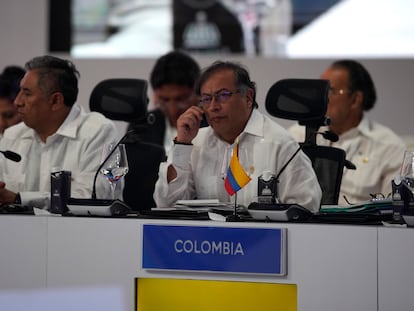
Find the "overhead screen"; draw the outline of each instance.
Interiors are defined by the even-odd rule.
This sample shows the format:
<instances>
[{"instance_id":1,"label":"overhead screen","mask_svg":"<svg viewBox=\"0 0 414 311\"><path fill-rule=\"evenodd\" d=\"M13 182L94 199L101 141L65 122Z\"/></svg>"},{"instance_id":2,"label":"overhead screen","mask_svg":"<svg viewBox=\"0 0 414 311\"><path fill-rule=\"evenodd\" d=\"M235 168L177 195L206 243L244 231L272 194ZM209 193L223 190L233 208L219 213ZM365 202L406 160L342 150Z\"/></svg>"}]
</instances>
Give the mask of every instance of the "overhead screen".
<instances>
[{"instance_id":1,"label":"overhead screen","mask_svg":"<svg viewBox=\"0 0 414 311\"><path fill-rule=\"evenodd\" d=\"M258 0L86 0L71 0L70 37L70 53L74 58L125 57L156 57L174 49L181 49L196 54L205 54L230 53L254 56L289 58L331 58L344 57L367 58L410 58L414 56L414 19L410 16L414 9L414 1L407 0ZM58 38L64 38L64 34L60 33Z\"/></svg>"}]
</instances>

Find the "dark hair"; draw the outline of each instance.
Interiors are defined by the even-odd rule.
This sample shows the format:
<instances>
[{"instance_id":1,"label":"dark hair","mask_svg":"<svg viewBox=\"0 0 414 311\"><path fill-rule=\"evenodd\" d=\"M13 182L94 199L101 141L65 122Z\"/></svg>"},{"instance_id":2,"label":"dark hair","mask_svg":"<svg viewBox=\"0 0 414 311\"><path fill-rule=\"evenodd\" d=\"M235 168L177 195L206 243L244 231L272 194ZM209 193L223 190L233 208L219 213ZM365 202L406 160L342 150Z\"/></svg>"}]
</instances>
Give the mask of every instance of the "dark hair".
<instances>
[{"instance_id":1,"label":"dark hair","mask_svg":"<svg viewBox=\"0 0 414 311\"><path fill-rule=\"evenodd\" d=\"M7 98L11 101L14 101L20 89L20 82L24 75L25 71L22 67L13 65L5 67L3 71L0 76L0 98Z\"/></svg>"},{"instance_id":2,"label":"dark hair","mask_svg":"<svg viewBox=\"0 0 414 311\"><path fill-rule=\"evenodd\" d=\"M38 70L39 76L39 88L46 94L50 94L54 92L60 92L64 96L64 105L71 107L76 101L78 93L78 79L80 75L75 66L71 61L62 59L52 56L47 55L36 57L26 63L24 67L28 70Z\"/></svg>"},{"instance_id":3,"label":"dark hair","mask_svg":"<svg viewBox=\"0 0 414 311\"><path fill-rule=\"evenodd\" d=\"M198 78L200 74L200 68L196 61L188 55L179 51L172 51L160 57L155 64L150 75L150 83L152 88L155 89L159 88L166 84L174 84L188 86L189 88L193 88L195 82Z\"/></svg>"},{"instance_id":4,"label":"dark hair","mask_svg":"<svg viewBox=\"0 0 414 311\"><path fill-rule=\"evenodd\" d=\"M363 101L362 106L363 110L367 111L373 108L375 104L377 97L375 87L372 79L369 73L363 65L356 61L352 60L345 60L347 59L335 61L331 66L333 68L340 68L348 71L349 75L349 87L351 92L360 91L363 93Z\"/></svg>"},{"instance_id":5,"label":"dark hair","mask_svg":"<svg viewBox=\"0 0 414 311\"><path fill-rule=\"evenodd\" d=\"M251 81L248 71L240 64L232 62L217 61L208 67L204 69L198 81L196 82L195 89L196 94L199 96L201 95L201 87L211 76L217 72L224 70L232 70L234 74L234 79L236 87L242 89L253 89L253 107L255 108L259 107L256 101L256 86L255 82Z\"/></svg>"}]
</instances>

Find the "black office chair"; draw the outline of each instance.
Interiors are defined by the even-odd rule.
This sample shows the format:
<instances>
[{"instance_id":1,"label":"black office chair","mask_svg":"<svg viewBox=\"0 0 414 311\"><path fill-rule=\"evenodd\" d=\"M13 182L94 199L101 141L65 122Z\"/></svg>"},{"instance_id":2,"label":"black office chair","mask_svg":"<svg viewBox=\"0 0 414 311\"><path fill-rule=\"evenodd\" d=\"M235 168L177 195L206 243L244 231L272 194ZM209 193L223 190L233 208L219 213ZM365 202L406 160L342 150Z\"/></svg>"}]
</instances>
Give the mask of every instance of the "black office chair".
<instances>
[{"instance_id":1,"label":"black office chair","mask_svg":"<svg viewBox=\"0 0 414 311\"><path fill-rule=\"evenodd\" d=\"M309 79L285 79L277 82L269 89L266 98L266 109L270 115L280 118L292 120L296 120L306 128L305 140L299 144L305 153L310 158L322 190L322 205L332 204L336 205L338 202L340 189L344 167L353 168L351 163L346 160L346 154L344 150L338 148L325 146L318 146L316 143L316 135L321 134L326 138L334 141L338 139L337 135L329 131L321 133L318 132L320 126L329 125L329 118L325 116L327 108L329 87L329 81L325 80Z\"/></svg>"},{"instance_id":2,"label":"black office chair","mask_svg":"<svg viewBox=\"0 0 414 311\"><path fill-rule=\"evenodd\" d=\"M155 184L158 177L159 163L165 160L165 152L162 146L140 141L139 137L139 133L130 133L125 138L123 142L126 148L129 166L129 171L125 177L125 185L123 193L124 202L128 204L134 211L149 209L155 206L153 195ZM117 78L104 80L98 83L93 90L90 97L90 109L101 113L110 119L128 122L132 122L135 124L142 124L142 130L146 125L148 99L147 94L147 81L138 79L125 79ZM134 130L139 132L140 126L135 126Z\"/></svg>"}]
</instances>

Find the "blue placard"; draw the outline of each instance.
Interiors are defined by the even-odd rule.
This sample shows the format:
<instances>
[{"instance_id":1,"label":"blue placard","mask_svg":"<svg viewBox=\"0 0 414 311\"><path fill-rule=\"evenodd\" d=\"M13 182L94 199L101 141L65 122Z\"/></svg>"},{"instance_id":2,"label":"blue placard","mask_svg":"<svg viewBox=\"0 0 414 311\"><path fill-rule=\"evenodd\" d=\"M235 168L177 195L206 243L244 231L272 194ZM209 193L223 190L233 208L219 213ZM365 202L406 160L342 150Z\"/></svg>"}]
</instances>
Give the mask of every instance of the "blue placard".
<instances>
[{"instance_id":1,"label":"blue placard","mask_svg":"<svg viewBox=\"0 0 414 311\"><path fill-rule=\"evenodd\" d=\"M241 228L184 226L152 225L144 225L143 230L142 268L146 269L225 272L286 275L286 248L285 241L286 229Z\"/></svg>"}]
</instances>

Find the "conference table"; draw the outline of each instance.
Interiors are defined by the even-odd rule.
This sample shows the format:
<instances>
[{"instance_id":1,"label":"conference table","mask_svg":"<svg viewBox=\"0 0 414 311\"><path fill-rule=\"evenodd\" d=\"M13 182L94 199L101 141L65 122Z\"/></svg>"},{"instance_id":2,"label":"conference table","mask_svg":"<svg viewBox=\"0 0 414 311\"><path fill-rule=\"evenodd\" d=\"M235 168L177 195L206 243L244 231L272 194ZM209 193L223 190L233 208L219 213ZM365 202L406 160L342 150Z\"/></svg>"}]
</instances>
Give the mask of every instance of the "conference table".
<instances>
[{"instance_id":1,"label":"conference table","mask_svg":"<svg viewBox=\"0 0 414 311\"><path fill-rule=\"evenodd\" d=\"M289 299L293 301L288 310L312 311L329 310L362 310L367 311L410 310L414 304L414 268L414 230L410 228L367 225L267 222L225 222L205 220L149 219L130 217L115 218L14 215L0 215L0 292L39 289L115 286L121 288L129 311L137 310L140 305L139 280L193 280L223 283L230 281L234 284L250 284L255 288L261 284L287 286L294 293ZM286 271L280 275L257 273L238 273L222 271L205 271L155 270L143 268L143 231L146 226L222 229L233 228L249 230L268 229L282 229L286 234ZM266 296L266 303L258 299L255 310L265 310L260 306L282 298L276 294ZM215 299L207 291L198 293L206 301ZM160 288L157 297L161 301L167 293ZM243 294L236 295L235 300L244 300ZM254 292L251 299L255 299Z\"/></svg>"}]
</instances>

